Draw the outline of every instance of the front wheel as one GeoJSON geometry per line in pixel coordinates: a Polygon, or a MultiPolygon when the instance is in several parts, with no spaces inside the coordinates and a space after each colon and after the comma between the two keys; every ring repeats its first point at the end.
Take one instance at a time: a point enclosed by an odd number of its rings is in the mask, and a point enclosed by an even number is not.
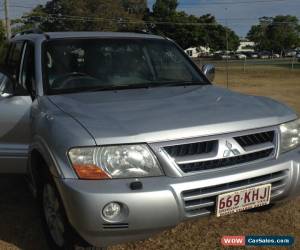
{"type": "Polygon", "coordinates": [[[90,245],[79,236],[79,235],[72,227],[69,223],[59,194],[53,179],[52,175],[48,172],[45,173],[41,187],[42,186],[40,191],[39,204],[42,215],[43,223],[50,249],[61,250],[65,249],[66,250],[102,250],[106,248],[94,247],[90,245]]]}

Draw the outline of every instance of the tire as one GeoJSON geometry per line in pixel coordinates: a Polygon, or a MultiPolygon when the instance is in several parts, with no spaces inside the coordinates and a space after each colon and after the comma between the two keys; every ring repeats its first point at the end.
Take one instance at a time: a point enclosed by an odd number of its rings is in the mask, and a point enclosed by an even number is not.
{"type": "Polygon", "coordinates": [[[70,224],[67,218],[63,204],[56,186],[52,176],[48,170],[44,170],[42,174],[42,182],[40,182],[38,193],[38,204],[41,214],[43,226],[50,249],[57,250],[102,250],[107,249],[92,246],[85,241],[80,236],[70,224]]]}

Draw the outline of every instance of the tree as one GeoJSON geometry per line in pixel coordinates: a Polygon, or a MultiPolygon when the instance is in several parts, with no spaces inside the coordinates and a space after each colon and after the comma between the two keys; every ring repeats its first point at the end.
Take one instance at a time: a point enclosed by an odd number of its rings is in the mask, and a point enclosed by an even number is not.
{"type": "Polygon", "coordinates": [[[12,20],[12,32],[15,34],[23,31],[28,30],[34,29],[39,27],[39,26],[42,21],[43,20],[47,18],[47,14],[44,12],[44,8],[43,5],[37,5],[31,12],[24,16],[24,17],[12,20]]]}
{"type": "Polygon", "coordinates": [[[7,48],[7,43],[6,34],[4,26],[4,24],[2,21],[0,24],[0,64],[2,64],[5,57],[5,48],[7,48]]]}
{"type": "Polygon", "coordinates": [[[6,39],[6,35],[4,25],[2,21],[0,24],[0,44],[4,44],[3,43],[6,39]]]}
{"type": "Polygon", "coordinates": [[[121,31],[134,30],[144,26],[142,18],[146,9],[146,4],[145,0],[84,0],[86,1],[78,0],[52,0],[47,2],[44,6],[40,5],[35,8],[29,13],[23,16],[22,19],[23,26],[29,26],[33,23],[37,23],[38,28],[44,31],[121,31]]]}
{"type": "Polygon", "coordinates": [[[273,51],[278,53],[282,53],[288,49],[294,48],[300,45],[300,26],[297,17],[288,15],[284,16],[281,15],[273,17],[263,17],[259,19],[259,25],[253,25],[247,35],[247,38],[255,42],[257,49],[262,50],[268,50],[273,51]]]}
{"type": "Polygon", "coordinates": [[[153,8],[153,16],[157,18],[161,18],[170,17],[176,14],[176,10],[178,5],[178,1],[176,0],[158,0],[154,3],[153,8]]]}
{"type": "Polygon", "coordinates": [[[153,6],[153,12],[149,14],[148,18],[146,20],[155,24],[157,30],[164,35],[173,39],[183,48],[202,46],[207,46],[214,50],[226,50],[226,37],[228,34],[228,44],[230,50],[236,50],[239,44],[239,38],[233,31],[217,23],[215,17],[209,14],[198,17],[186,13],[182,11],[177,11],[178,1],[174,0],[157,0],[153,6]]]}
{"type": "Polygon", "coordinates": [[[132,13],[138,15],[142,18],[143,18],[147,9],[147,1],[145,0],[123,0],[122,3],[122,4],[124,8],[128,13],[132,13]]]}
{"type": "Polygon", "coordinates": [[[226,50],[226,32],[228,36],[229,50],[235,50],[239,44],[237,35],[231,30],[223,26],[216,21],[215,17],[209,14],[198,17],[186,13],[182,11],[177,11],[178,0],[157,0],[152,7],[153,11],[147,10],[146,0],[50,0],[44,5],[39,5],[30,12],[25,15],[17,22],[20,24],[15,26],[15,31],[20,31],[25,29],[38,28],[45,31],[133,31],[145,29],[146,24],[151,27],[155,26],[155,31],[173,39],[184,48],[202,46],[208,46],[214,50],[226,50]]]}

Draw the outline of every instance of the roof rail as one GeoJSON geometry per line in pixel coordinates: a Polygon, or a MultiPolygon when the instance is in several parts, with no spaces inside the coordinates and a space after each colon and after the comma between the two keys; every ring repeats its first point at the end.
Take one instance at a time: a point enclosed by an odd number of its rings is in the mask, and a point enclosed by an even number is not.
{"type": "Polygon", "coordinates": [[[150,24],[146,24],[146,28],[141,31],[145,34],[148,34],[157,35],[162,37],[167,40],[170,39],[166,36],[165,35],[165,34],[160,31],[159,30],[157,27],[158,26],[154,23],[148,23],[150,24]]]}
{"type": "Polygon", "coordinates": [[[28,34],[43,34],[43,31],[42,31],[38,29],[28,29],[30,30],[25,30],[21,32],[21,35],[28,34]]]}
{"type": "Polygon", "coordinates": [[[145,29],[139,30],[141,29],[137,29],[133,31],[136,33],[143,34],[154,34],[150,31],[145,29]]]}
{"type": "Polygon", "coordinates": [[[28,29],[30,30],[25,30],[20,32],[13,35],[12,38],[17,36],[29,34],[44,34],[47,39],[49,39],[49,36],[39,29],[28,29]]]}

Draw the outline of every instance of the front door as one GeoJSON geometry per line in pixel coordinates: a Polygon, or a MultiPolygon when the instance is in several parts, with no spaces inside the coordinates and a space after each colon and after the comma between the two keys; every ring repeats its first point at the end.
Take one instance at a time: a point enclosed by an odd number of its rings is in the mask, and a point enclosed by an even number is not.
{"type": "MultiPolygon", "coordinates": [[[[8,55],[5,62],[5,67],[15,81],[15,89],[20,89],[24,88],[23,91],[18,91],[19,95],[8,96],[4,95],[0,95],[0,173],[25,173],[26,169],[28,151],[28,147],[30,139],[30,111],[32,102],[31,97],[27,94],[24,82],[28,76],[33,77],[31,70],[34,72],[33,64],[28,59],[28,55],[33,59],[35,55],[30,55],[27,42],[15,42],[10,47],[8,55]],[[31,67],[26,67],[27,63],[31,63],[31,67]]],[[[9,80],[4,76],[0,79],[1,83],[0,83],[2,90],[9,80]]],[[[32,49],[30,53],[34,53],[32,49]]]]}

